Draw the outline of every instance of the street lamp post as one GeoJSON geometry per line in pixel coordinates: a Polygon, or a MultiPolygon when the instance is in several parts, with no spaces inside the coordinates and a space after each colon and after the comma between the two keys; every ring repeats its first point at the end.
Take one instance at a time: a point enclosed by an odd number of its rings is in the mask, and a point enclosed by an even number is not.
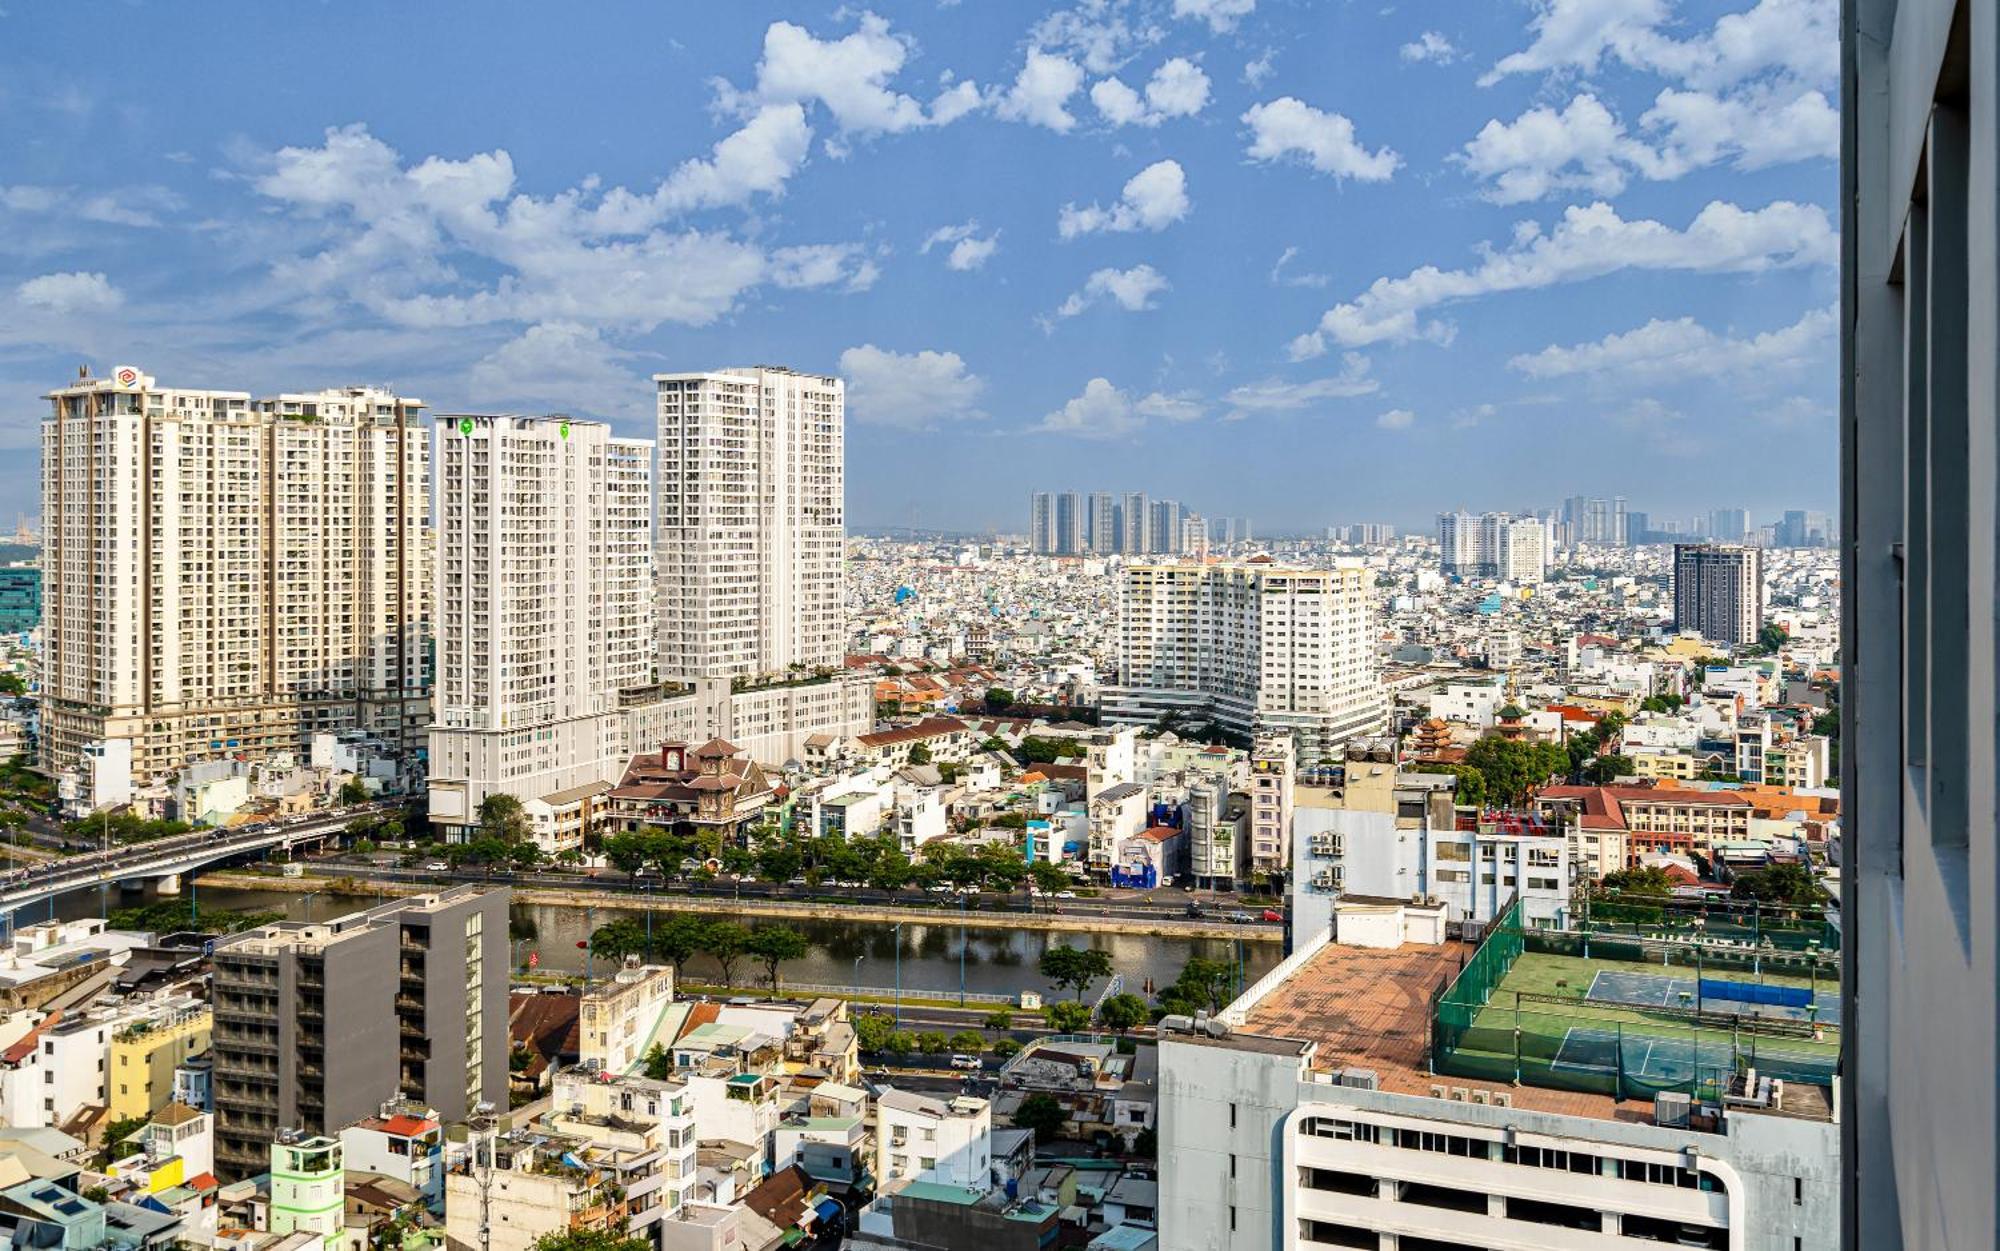
{"type": "Polygon", "coordinates": [[[896,970],[894,1004],[894,1017],[896,1026],[900,1029],[900,992],[901,986],[900,971],[901,937],[902,922],[898,921],[895,925],[894,933],[895,939],[895,966],[896,970]]]}

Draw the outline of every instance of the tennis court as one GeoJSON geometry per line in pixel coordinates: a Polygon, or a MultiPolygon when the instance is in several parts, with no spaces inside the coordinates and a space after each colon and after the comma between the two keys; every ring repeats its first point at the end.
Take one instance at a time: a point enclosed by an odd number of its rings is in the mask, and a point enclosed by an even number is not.
{"type": "MultiPolygon", "coordinates": [[[[1549,1068],[1617,1075],[1677,1086],[1694,1081],[1699,1072],[1732,1071],[1737,1057],[1736,1049],[1728,1040],[1702,1041],[1686,1037],[1652,1036],[1627,1029],[1623,1031],[1574,1026],[1567,1031],[1549,1068]]],[[[1832,1059],[1824,1053],[1804,1052],[1758,1047],[1753,1064],[1762,1071],[1793,1080],[1823,1080],[1831,1073],[1832,1059]]]]}
{"type": "Polygon", "coordinates": [[[1837,990],[1817,991],[1812,998],[1817,1008],[1816,1016],[1802,1006],[1744,1002],[1737,999],[1719,1000],[1701,996],[1696,979],[1665,976],[1641,972],[1600,969],[1594,975],[1584,998],[1594,1001],[1637,1006],[1684,1007],[1801,1021],[1813,1020],[1837,1027],[1841,1022],[1840,996],[1837,990]]]}

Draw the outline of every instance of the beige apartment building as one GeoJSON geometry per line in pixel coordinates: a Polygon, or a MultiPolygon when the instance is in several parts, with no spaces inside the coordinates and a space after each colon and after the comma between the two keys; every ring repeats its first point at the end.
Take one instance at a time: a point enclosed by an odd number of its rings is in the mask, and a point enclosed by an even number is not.
{"type": "Polygon", "coordinates": [[[130,754],[128,787],[156,785],[189,763],[227,755],[255,759],[290,750],[304,756],[314,732],[363,730],[407,750],[429,719],[425,652],[430,596],[426,525],[429,490],[429,435],[417,400],[365,386],[254,399],[248,392],[186,389],[164,385],[135,367],[122,366],[53,391],[43,430],[45,652],[42,764],[58,774],[130,754]]]}

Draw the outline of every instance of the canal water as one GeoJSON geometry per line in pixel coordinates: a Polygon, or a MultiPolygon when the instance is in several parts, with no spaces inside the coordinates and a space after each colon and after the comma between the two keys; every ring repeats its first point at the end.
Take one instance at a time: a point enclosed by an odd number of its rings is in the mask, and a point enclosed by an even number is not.
{"type": "MultiPolygon", "coordinates": [[[[864,921],[808,920],[778,922],[766,917],[741,916],[745,926],[787,923],[811,943],[809,956],[783,966],[786,982],[891,989],[899,983],[906,992],[955,993],[961,988],[961,947],[964,990],[1015,997],[1023,990],[1053,992],[1036,968],[1046,946],[1063,944],[1104,949],[1129,990],[1139,990],[1149,978],[1156,986],[1171,983],[1187,960],[1197,956],[1242,966],[1242,985],[1248,986],[1277,963],[1281,952],[1277,943],[1095,933],[966,928],[927,921],[895,924],[864,921]]],[[[621,909],[515,905],[512,915],[518,931],[535,935],[513,943],[513,966],[519,970],[533,953],[541,972],[582,972],[587,958],[578,945],[595,927],[624,916],[644,927],[648,913],[621,909]]],[[[281,912],[293,920],[320,919],[371,905],[365,898],[204,887],[197,891],[200,911],[281,912]]],[[[96,892],[67,895],[55,905],[56,915],[70,919],[98,915],[101,906],[96,892]]],[[[698,954],[685,969],[690,981],[715,976],[715,963],[698,954]]],[[[735,968],[738,983],[763,978],[762,966],[746,956],[735,968]]],[[[109,907],[130,906],[156,897],[112,891],[109,907]]],[[[39,912],[15,918],[20,925],[43,919],[39,912]]],[[[605,961],[596,960],[596,972],[605,972],[605,961]]],[[[671,914],[653,913],[654,924],[671,914]]]]}

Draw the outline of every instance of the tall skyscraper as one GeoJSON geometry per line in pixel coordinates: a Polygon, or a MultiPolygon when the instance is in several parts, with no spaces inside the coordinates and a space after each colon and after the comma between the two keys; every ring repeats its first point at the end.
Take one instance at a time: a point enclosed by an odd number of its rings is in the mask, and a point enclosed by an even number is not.
{"type": "Polygon", "coordinates": [[[215,1162],[217,1174],[230,1181],[265,1171],[278,1129],[333,1135],[399,1095],[433,1107],[443,1121],[463,1121],[482,1100],[505,1107],[508,1087],[508,893],[467,884],[318,923],[281,922],[218,940],[214,954],[212,1050],[216,1121],[215,1162]]]}
{"type": "Polygon", "coordinates": [[[1120,549],[1120,537],[1118,529],[1118,496],[1107,492],[1093,492],[1088,496],[1087,511],[1088,529],[1087,540],[1089,553],[1097,555],[1116,554],[1120,549]]]}
{"type": "Polygon", "coordinates": [[[1752,547],[1709,544],[1675,544],[1673,589],[1678,630],[1694,631],[1707,640],[1737,645],[1755,642],[1764,624],[1762,565],[1762,550],[1752,547]]]}
{"type": "Polygon", "coordinates": [[[1462,510],[1438,515],[1438,533],[1442,570],[1446,575],[1464,577],[1479,576],[1479,517],[1462,510]]]}
{"type": "Polygon", "coordinates": [[[1126,555],[1143,555],[1152,552],[1151,511],[1146,494],[1142,492],[1126,492],[1120,506],[1120,552],[1126,555]]]}
{"type": "Polygon", "coordinates": [[[474,824],[480,802],[502,792],[524,801],[619,777],[631,753],[620,714],[622,693],[655,683],[652,493],[653,443],[617,438],[601,423],[557,417],[455,416],[440,418],[437,457],[439,507],[434,706],[428,756],[431,819],[451,839],[474,824]]]}
{"type": "Polygon", "coordinates": [[[1568,525],[1570,542],[1580,544],[1624,545],[1629,541],[1625,496],[1616,496],[1608,499],[1578,495],[1565,499],[1561,519],[1568,525]]]}
{"type": "MultiPolygon", "coordinates": [[[[315,731],[366,730],[400,749],[414,748],[429,717],[425,650],[430,594],[425,528],[429,502],[429,431],[420,420],[421,402],[367,387],[253,398],[247,392],[192,390],[163,386],[136,368],[120,366],[107,378],[84,378],[47,396],[53,407],[42,431],[44,654],[41,762],[53,773],[88,769],[86,744],[129,743],[130,785],[153,786],[190,763],[222,756],[261,758],[282,750],[305,755],[315,731]]],[[[92,759],[123,758],[123,747],[92,759]]]]}
{"type": "Polygon", "coordinates": [[[1042,555],[1056,554],[1056,497],[1051,492],[1034,492],[1031,497],[1030,546],[1034,553],[1042,555]]]}
{"type": "Polygon", "coordinates": [[[1742,543],[1749,534],[1749,516],[1745,509],[1716,509],[1709,512],[1708,525],[1709,537],[1719,542],[1742,543]]]}
{"type": "Polygon", "coordinates": [[[1148,551],[1153,554],[1176,554],[1182,551],[1182,522],[1187,512],[1179,502],[1172,500],[1156,500],[1151,503],[1151,518],[1149,532],[1150,543],[1148,551]]]}
{"type": "Polygon", "coordinates": [[[1121,588],[1119,685],[1105,692],[1102,715],[1111,724],[1152,724],[1171,713],[1191,725],[1210,720],[1238,734],[1291,734],[1297,738],[1301,763],[1317,763],[1348,737],[1380,729],[1387,707],[1377,678],[1371,626],[1370,575],[1357,565],[1318,571],[1257,562],[1233,564],[1147,563],[1127,567],[1121,588]]]}
{"type": "Polygon", "coordinates": [[[794,668],[838,667],[844,653],[844,383],[838,378],[760,366],[716,371],[655,374],[658,412],[657,550],[659,657],[662,676],[680,681],[753,677],[794,668]]]}
{"type": "Polygon", "coordinates": [[[1056,497],[1056,531],[1055,552],[1060,555],[1077,556],[1087,552],[1088,519],[1083,496],[1075,492],[1061,492],[1056,497]]]}

